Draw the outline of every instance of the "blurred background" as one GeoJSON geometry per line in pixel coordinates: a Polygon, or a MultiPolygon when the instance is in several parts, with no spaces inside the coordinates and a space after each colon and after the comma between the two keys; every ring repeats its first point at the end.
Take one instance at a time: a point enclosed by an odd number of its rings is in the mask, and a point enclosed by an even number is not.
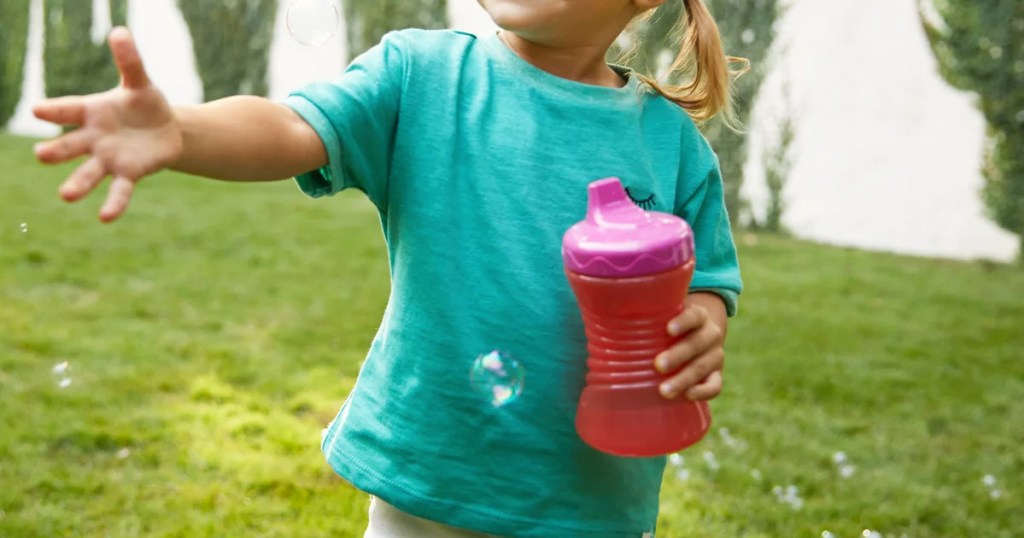
{"type": "MultiPolygon", "coordinates": [[[[718,433],[668,466],[660,536],[930,536],[1011,537],[1024,532],[1020,493],[1024,486],[1024,275],[1020,265],[1024,220],[1024,0],[706,0],[720,23],[728,54],[749,59],[754,68],[738,81],[736,102],[743,133],[712,123],[703,127],[721,159],[747,283],[742,312],[731,328],[728,389],[716,405],[718,433]]],[[[388,278],[375,212],[358,194],[315,203],[298,196],[291,185],[232,186],[166,173],[176,181],[146,181],[125,221],[111,228],[93,224],[97,199],[73,208],[61,207],[53,191],[70,167],[45,168],[33,162],[30,144],[59,130],[30,116],[31,105],[47,97],[104,91],[118,82],[103,40],[112,25],[131,27],[151,77],[174,104],[191,104],[239,93],[281,98],[307,83],[339,76],[348,61],[392,29],[415,27],[486,33],[496,29],[475,0],[0,0],[0,181],[0,536],[357,536],[364,523],[365,500],[333,477],[316,452],[316,438],[350,388],[387,298],[388,278]]],[[[655,74],[670,62],[676,43],[671,31],[682,2],[670,0],[653,18],[629,29],[610,56],[636,48],[626,63],[655,74]]]]}

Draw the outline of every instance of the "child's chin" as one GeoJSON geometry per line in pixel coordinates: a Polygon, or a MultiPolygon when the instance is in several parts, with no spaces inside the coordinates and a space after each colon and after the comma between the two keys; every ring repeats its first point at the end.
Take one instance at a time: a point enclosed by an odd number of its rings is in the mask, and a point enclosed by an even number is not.
{"type": "Polygon", "coordinates": [[[485,0],[483,4],[488,14],[492,20],[498,27],[508,31],[517,33],[527,31],[537,24],[537,15],[533,9],[514,2],[499,0],[485,0]]]}

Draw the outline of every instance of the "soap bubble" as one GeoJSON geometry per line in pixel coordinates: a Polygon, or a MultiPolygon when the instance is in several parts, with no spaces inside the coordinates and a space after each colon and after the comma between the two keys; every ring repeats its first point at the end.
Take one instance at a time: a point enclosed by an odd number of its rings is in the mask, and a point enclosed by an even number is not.
{"type": "Polygon", "coordinates": [[[523,390],[525,375],[525,371],[521,364],[509,354],[495,350],[477,357],[472,366],[470,373],[470,379],[471,385],[476,392],[483,396],[495,407],[502,407],[516,400],[523,390]]]}
{"type": "Polygon", "coordinates": [[[28,227],[27,223],[23,223],[25,222],[21,223],[19,228],[22,234],[23,233],[27,233],[28,229],[28,227]]]}
{"type": "Polygon", "coordinates": [[[304,45],[315,47],[323,45],[337,33],[340,21],[339,12],[333,0],[294,0],[288,9],[286,16],[286,23],[289,33],[295,40],[304,45]]]}

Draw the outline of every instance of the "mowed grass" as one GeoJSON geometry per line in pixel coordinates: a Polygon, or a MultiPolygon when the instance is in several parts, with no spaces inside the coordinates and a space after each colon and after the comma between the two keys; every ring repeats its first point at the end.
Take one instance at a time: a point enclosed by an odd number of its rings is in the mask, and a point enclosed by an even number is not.
{"type": "MultiPolygon", "coordinates": [[[[386,259],[375,211],[359,194],[309,201],[290,183],[236,186],[165,173],[142,183],[127,218],[112,227],[96,222],[99,196],[70,208],[56,197],[56,187],[72,167],[44,168],[31,159],[31,140],[0,135],[0,537],[360,537],[368,500],[329,471],[318,449],[320,432],[350,389],[381,316],[389,292],[386,259]],[[71,366],[63,375],[51,370],[64,360],[71,366]]],[[[875,529],[887,537],[1014,537],[1024,532],[1024,291],[1024,272],[1017,267],[925,260],[840,249],[774,237],[739,235],[747,290],[730,329],[726,392],[713,405],[716,428],[704,442],[683,454],[688,478],[680,479],[675,465],[666,472],[659,537],[818,537],[826,528],[840,538],[875,529]],[[799,509],[779,501],[772,488],[793,485],[804,502],[799,509]],[[832,457],[841,450],[857,470],[841,479],[832,457]],[[981,479],[990,473],[997,481],[991,488],[981,479]]]]}

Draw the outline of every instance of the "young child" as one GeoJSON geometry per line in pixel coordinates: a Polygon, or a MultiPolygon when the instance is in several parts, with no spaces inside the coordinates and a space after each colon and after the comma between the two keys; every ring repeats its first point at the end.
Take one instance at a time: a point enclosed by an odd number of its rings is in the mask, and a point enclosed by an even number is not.
{"type": "MultiPolygon", "coordinates": [[[[59,189],[65,200],[76,201],[113,176],[100,218],[108,223],[124,213],[137,181],[164,168],[231,181],[268,181],[296,176],[301,191],[318,198],[352,187],[364,191],[379,211],[389,255],[392,288],[387,310],[354,389],[326,432],[321,446],[333,470],[372,497],[368,537],[484,536],[588,538],[653,536],[665,458],[617,458],[586,447],[574,430],[574,416],[586,369],[585,338],[579,311],[562,269],[561,235],[585,214],[587,184],[616,175],[644,208],[681,215],[695,230],[698,263],[686,309],[665,331],[687,336],[655,359],[658,370],[675,373],[661,388],[665,398],[713,399],[721,390],[726,318],[734,313],[741,284],[716,156],[694,124],[728,109],[730,75],[716,25],[701,0],[683,0],[687,38],[675,68],[695,67],[693,82],[680,87],[663,85],[605,62],[606,52],[627,25],[667,0],[483,0],[482,4],[502,31],[478,37],[458,32],[410,30],[388,34],[378,46],[356,59],[339,80],[309,85],[279,104],[258,97],[233,97],[198,106],[172,108],[148,79],[129,32],[121,27],[110,34],[110,45],[123,78],[121,86],[103,94],[47,100],[34,109],[38,118],[80,128],[36,147],[37,158],[48,164],[88,156],[59,189]],[[495,349],[507,351],[526,367],[527,383],[521,397],[496,409],[469,388],[468,372],[474,358],[495,349]]],[[[345,246],[345,237],[325,237],[324,242],[345,246]]]]}

